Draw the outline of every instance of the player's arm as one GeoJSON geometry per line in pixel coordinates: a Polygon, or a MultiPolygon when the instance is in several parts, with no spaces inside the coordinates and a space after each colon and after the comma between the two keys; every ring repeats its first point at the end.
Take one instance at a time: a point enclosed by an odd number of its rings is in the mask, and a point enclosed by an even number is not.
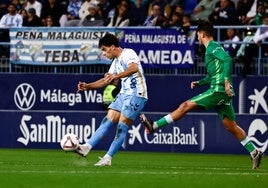
{"type": "Polygon", "coordinates": [[[210,80],[209,76],[206,76],[206,77],[200,80],[196,81],[192,81],[191,84],[191,89],[193,89],[199,86],[203,86],[204,85],[209,84],[210,80]]]}
{"type": "Polygon", "coordinates": [[[233,65],[233,61],[231,57],[223,48],[224,47],[218,47],[214,50],[213,54],[216,59],[220,59],[218,60],[223,63],[223,69],[224,79],[229,81],[230,82],[231,82],[232,72],[233,65]]]}
{"type": "Polygon", "coordinates": [[[106,81],[105,77],[103,78],[102,78],[96,81],[90,83],[82,82],[79,81],[77,88],[78,88],[77,92],[82,91],[84,91],[92,89],[96,89],[101,88],[109,84],[110,83],[106,81]]]}
{"type": "Polygon", "coordinates": [[[223,71],[224,75],[224,79],[229,81],[230,83],[232,75],[232,71],[233,65],[232,65],[233,63],[232,58],[228,55],[227,54],[223,60],[222,60],[224,64],[223,67],[224,65],[224,73],[223,71]]]}
{"type": "Polygon", "coordinates": [[[232,64],[233,62],[231,57],[221,48],[221,50],[218,50],[215,54],[216,58],[218,58],[222,63],[223,61],[223,69],[224,79],[225,91],[228,96],[231,97],[233,96],[233,92],[231,87],[232,71],[233,66],[232,64]]]}
{"type": "Polygon", "coordinates": [[[224,77],[225,91],[228,96],[231,97],[233,96],[233,92],[231,87],[231,83],[232,69],[233,65],[232,67],[232,58],[228,55],[226,59],[222,62],[224,62],[224,77]]]}
{"type": "Polygon", "coordinates": [[[225,80],[225,91],[228,96],[231,97],[234,95],[232,89],[231,90],[231,85],[229,81],[230,80],[225,80]]]}
{"type": "Polygon", "coordinates": [[[210,79],[208,75],[202,79],[198,81],[197,80],[195,85],[197,86],[201,86],[206,85],[210,83],[210,79]]]}
{"type": "Polygon", "coordinates": [[[134,62],[133,62],[129,64],[127,69],[124,71],[116,75],[114,75],[114,79],[119,79],[127,77],[137,72],[138,70],[138,64],[134,62]]]}
{"type": "Polygon", "coordinates": [[[118,74],[115,74],[107,73],[104,78],[104,81],[108,83],[112,82],[114,80],[118,80],[122,78],[127,77],[137,72],[138,70],[138,64],[133,62],[129,64],[127,69],[124,71],[118,74]]]}

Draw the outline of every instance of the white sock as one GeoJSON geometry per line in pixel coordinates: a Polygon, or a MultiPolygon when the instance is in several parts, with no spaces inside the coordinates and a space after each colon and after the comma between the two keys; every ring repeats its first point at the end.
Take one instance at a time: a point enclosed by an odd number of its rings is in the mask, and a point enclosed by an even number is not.
{"type": "Polygon", "coordinates": [[[153,128],[155,131],[158,127],[156,123],[157,122],[153,122],[153,128]]]}
{"type": "Polygon", "coordinates": [[[240,143],[244,146],[250,141],[249,137],[247,136],[246,138],[240,141],[240,143]]]}
{"type": "Polygon", "coordinates": [[[164,117],[166,120],[168,124],[175,122],[174,121],[169,113],[168,115],[167,115],[164,117]]]}
{"type": "Polygon", "coordinates": [[[89,150],[89,152],[92,148],[92,147],[89,143],[85,143],[84,146],[87,146],[89,150]]]}
{"type": "Polygon", "coordinates": [[[112,158],[110,155],[106,154],[105,155],[103,158],[107,158],[107,159],[111,160],[112,158]]]}

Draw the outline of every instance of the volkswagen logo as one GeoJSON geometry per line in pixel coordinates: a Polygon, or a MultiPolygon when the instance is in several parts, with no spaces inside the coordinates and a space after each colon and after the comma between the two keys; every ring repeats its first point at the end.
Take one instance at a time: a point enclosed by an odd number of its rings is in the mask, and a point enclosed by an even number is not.
{"type": "Polygon", "coordinates": [[[14,101],[17,107],[21,110],[26,111],[32,108],[35,103],[36,97],[36,95],[34,89],[31,85],[27,83],[22,83],[24,84],[20,84],[16,89],[14,93],[14,101]]]}

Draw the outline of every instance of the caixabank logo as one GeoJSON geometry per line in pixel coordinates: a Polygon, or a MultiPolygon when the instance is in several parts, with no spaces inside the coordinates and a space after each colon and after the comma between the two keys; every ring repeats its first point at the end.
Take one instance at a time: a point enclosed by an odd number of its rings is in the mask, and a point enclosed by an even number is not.
{"type": "Polygon", "coordinates": [[[268,128],[266,123],[261,119],[256,119],[251,122],[251,123],[248,130],[248,135],[253,142],[259,149],[263,151],[263,152],[267,150],[268,142],[268,128]]]}
{"type": "Polygon", "coordinates": [[[198,126],[192,126],[187,130],[183,130],[179,127],[175,126],[172,127],[171,132],[165,132],[160,129],[154,133],[150,135],[147,134],[144,130],[144,129],[141,124],[136,125],[138,126],[132,125],[130,128],[128,132],[129,133],[129,137],[128,142],[127,144],[132,145],[139,143],[140,144],[147,144],[152,145],[150,144],[171,145],[182,145],[195,146],[199,146],[199,151],[203,151],[205,147],[205,125],[203,121],[201,119],[198,126]]]}
{"type": "Polygon", "coordinates": [[[239,93],[238,110],[238,114],[242,114],[246,113],[253,114],[265,113],[268,114],[268,107],[266,97],[267,99],[267,86],[260,86],[259,88],[253,87],[247,87],[246,81],[244,79],[239,85],[239,93]],[[250,104],[249,107],[246,107],[246,104],[250,104]],[[249,92],[247,95],[247,91],[249,92]]]}
{"type": "Polygon", "coordinates": [[[254,94],[249,95],[248,98],[250,101],[251,99],[251,104],[252,104],[249,111],[250,114],[255,114],[257,113],[259,108],[260,108],[266,113],[268,113],[268,108],[267,103],[264,96],[266,94],[267,86],[266,86],[260,90],[260,91],[255,88],[254,89],[254,94]]]}
{"type": "MultiPolygon", "coordinates": [[[[145,144],[175,145],[183,145],[191,147],[192,146],[198,146],[199,151],[205,151],[205,146],[212,143],[206,143],[205,140],[206,135],[209,135],[208,133],[206,134],[205,125],[204,121],[200,120],[199,125],[195,126],[191,126],[188,131],[183,130],[179,127],[173,126],[170,132],[163,132],[161,129],[157,131],[150,136],[148,136],[141,124],[131,126],[128,132],[129,134],[129,138],[126,143],[122,146],[126,148],[126,145],[145,144]]],[[[248,129],[247,134],[253,142],[255,146],[264,152],[267,150],[268,144],[268,127],[264,120],[259,118],[252,120],[248,129]]]]}

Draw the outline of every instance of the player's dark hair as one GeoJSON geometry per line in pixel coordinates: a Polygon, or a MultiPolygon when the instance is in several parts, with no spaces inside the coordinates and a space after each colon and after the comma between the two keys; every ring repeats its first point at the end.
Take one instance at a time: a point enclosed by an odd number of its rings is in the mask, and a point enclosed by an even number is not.
{"type": "Polygon", "coordinates": [[[204,32],[207,36],[212,37],[214,36],[214,28],[211,22],[207,21],[202,21],[202,23],[201,21],[197,27],[196,31],[199,32],[204,32]]]}
{"type": "Polygon", "coordinates": [[[119,39],[114,35],[110,33],[106,33],[99,41],[99,45],[98,43],[99,49],[102,45],[105,46],[109,47],[113,45],[116,47],[119,47],[119,39]]]}

